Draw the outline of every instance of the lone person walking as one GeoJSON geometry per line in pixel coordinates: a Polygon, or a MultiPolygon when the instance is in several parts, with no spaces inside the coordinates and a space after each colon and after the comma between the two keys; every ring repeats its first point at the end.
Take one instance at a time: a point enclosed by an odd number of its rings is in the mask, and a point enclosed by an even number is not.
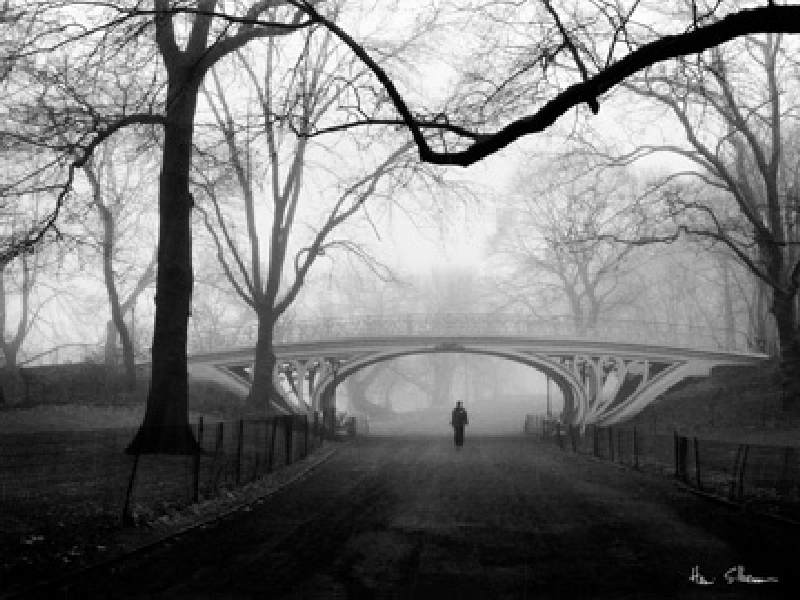
{"type": "Polygon", "coordinates": [[[454,442],[456,447],[459,448],[464,445],[464,433],[465,427],[468,423],[468,418],[467,411],[462,407],[462,402],[458,401],[451,415],[451,424],[454,429],[454,442]]]}

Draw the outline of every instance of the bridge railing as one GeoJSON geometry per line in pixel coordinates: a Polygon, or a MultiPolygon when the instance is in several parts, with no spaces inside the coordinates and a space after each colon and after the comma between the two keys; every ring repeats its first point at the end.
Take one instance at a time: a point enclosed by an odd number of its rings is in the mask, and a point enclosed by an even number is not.
{"type": "MultiPolygon", "coordinates": [[[[605,320],[592,327],[579,327],[570,317],[558,316],[535,320],[516,315],[502,314],[445,313],[441,314],[362,315],[345,318],[326,318],[310,320],[296,320],[278,324],[274,336],[275,343],[292,343],[335,340],[347,338],[410,336],[514,336],[540,338],[580,339],[622,343],[634,343],[671,346],[709,350],[750,351],[750,345],[745,335],[740,332],[729,333],[722,329],[693,325],[631,320],[605,320]]],[[[228,347],[254,345],[258,328],[254,325],[248,328],[239,329],[234,339],[226,340],[228,347]]]]}

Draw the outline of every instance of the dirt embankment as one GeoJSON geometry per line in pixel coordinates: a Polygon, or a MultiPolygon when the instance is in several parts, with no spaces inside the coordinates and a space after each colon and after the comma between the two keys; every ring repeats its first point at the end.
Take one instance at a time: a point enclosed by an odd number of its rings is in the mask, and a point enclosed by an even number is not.
{"type": "Polygon", "coordinates": [[[688,435],[747,443],[765,443],[781,445],[800,445],[800,408],[790,413],[783,410],[780,377],[776,364],[769,363],[761,367],[744,368],[740,367],[721,367],[714,369],[710,377],[690,380],[672,389],[625,425],[641,427],[646,431],[656,433],[668,433],[675,431],[688,435]]]}

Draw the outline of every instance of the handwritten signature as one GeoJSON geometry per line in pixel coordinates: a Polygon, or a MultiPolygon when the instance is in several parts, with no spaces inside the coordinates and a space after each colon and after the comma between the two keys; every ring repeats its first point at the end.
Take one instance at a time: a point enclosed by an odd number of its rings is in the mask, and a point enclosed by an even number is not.
{"type": "MultiPolygon", "coordinates": [[[[734,584],[738,583],[747,584],[755,584],[776,583],[780,582],[777,577],[760,577],[745,573],[745,567],[742,565],[737,565],[725,571],[723,575],[723,579],[726,584],[734,584]]],[[[716,580],[707,578],[700,573],[699,565],[695,565],[692,569],[689,579],[690,582],[697,585],[714,585],[716,580]]]]}

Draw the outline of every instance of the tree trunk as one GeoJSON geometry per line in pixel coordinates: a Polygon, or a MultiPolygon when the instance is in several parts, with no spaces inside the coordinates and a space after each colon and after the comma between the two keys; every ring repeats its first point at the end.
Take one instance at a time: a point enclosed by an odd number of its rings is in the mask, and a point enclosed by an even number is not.
{"type": "Polygon", "coordinates": [[[10,406],[18,404],[24,399],[23,388],[24,384],[20,370],[16,363],[17,359],[16,354],[5,353],[5,363],[0,370],[0,405],[4,404],[10,406]]]}
{"type": "Polygon", "coordinates": [[[106,338],[104,355],[105,359],[105,365],[107,373],[116,373],[117,359],[116,355],[117,351],[117,346],[116,342],[117,338],[117,332],[113,320],[108,320],[106,327],[106,338]]]}
{"type": "Polygon", "coordinates": [[[125,389],[129,391],[135,391],[136,387],[136,374],[135,359],[133,341],[128,328],[125,325],[124,332],[120,331],[122,343],[123,359],[125,389]]]}
{"type": "Polygon", "coordinates": [[[773,306],[772,310],[777,324],[781,354],[780,359],[783,394],[783,410],[795,413],[800,411],[800,334],[798,330],[795,309],[795,295],[782,293],[775,290],[773,296],[773,306]]]}
{"type": "Polygon", "coordinates": [[[757,279],[754,284],[752,297],[750,321],[750,335],[758,350],[774,356],[779,355],[780,351],[774,324],[774,315],[771,308],[772,289],[767,286],[761,280],[757,279]]]}
{"type": "Polygon", "coordinates": [[[723,255],[719,257],[719,264],[722,271],[723,281],[723,318],[725,341],[724,339],[725,349],[733,351],[737,349],[736,338],[735,315],[734,316],[732,285],[730,275],[730,271],[729,260],[727,256],[723,255]]]}
{"type": "Polygon", "coordinates": [[[256,343],[251,390],[247,400],[246,411],[259,417],[267,416],[275,413],[273,403],[287,410],[291,410],[280,392],[276,389],[273,376],[277,360],[274,352],[273,341],[274,322],[270,317],[258,314],[258,334],[256,343]]]}
{"type": "Polygon", "coordinates": [[[23,259],[24,280],[22,293],[23,297],[22,307],[23,315],[16,332],[10,341],[6,341],[7,329],[6,324],[7,312],[6,301],[5,272],[9,262],[0,263],[0,362],[2,366],[0,370],[0,385],[2,389],[0,396],[0,404],[14,405],[22,401],[25,396],[22,390],[24,384],[20,370],[17,364],[19,351],[25,336],[25,325],[28,301],[27,296],[29,292],[27,266],[23,259]]]}
{"type": "Polygon", "coordinates": [[[134,390],[136,386],[133,347],[130,334],[124,319],[124,311],[116,284],[113,267],[115,241],[117,237],[113,212],[104,204],[99,179],[87,165],[86,172],[95,190],[96,205],[103,224],[103,250],[102,254],[104,283],[108,299],[112,317],[107,330],[105,359],[107,372],[116,374],[118,364],[116,352],[118,335],[122,346],[125,371],[125,388],[130,391],[134,390]]]}
{"type": "MultiPolygon", "coordinates": [[[[107,322],[107,329],[105,349],[105,365],[108,373],[117,373],[118,369],[117,344],[118,335],[122,343],[122,353],[124,377],[124,386],[127,391],[134,391],[136,387],[136,375],[134,350],[131,336],[127,325],[123,322],[120,326],[116,324],[114,319],[107,322]]],[[[123,319],[121,311],[119,319],[123,319]]]]}
{"type": "Polygon", "coordinates": [[[192,268],[191,214],[193,202],[189,189],[189,174],[192,155],[193,128],[198,89],[191,81],[188,68],[182,77],[172,75],[168,92],[167,115],[164,131],[163,154],[159,194],[159,244],[157,260],[157,292],[155,300],[155,320],[152,349],[152,374],[144,421],[127,451],[131,453],[152,453],[193,454],[199,448],[188,423],[187,346],[188,318],[190,314],[193,279],[192,268]]]}

